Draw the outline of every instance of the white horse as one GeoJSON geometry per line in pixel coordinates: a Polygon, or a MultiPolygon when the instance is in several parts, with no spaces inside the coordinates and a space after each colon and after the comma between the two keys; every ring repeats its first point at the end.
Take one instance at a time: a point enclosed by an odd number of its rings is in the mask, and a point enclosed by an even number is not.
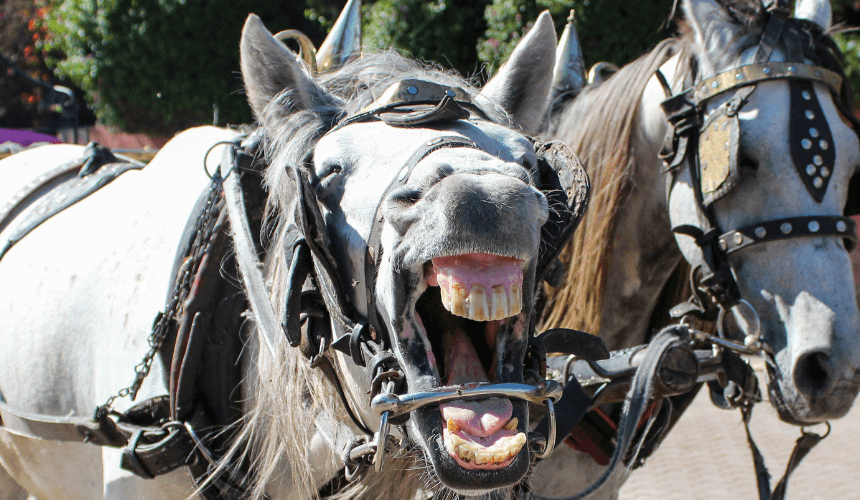
{"type": "MultiPolygon", "coordinates": [[[[612,350],[644,343],[655,330],[668,322],[667,309],[677,303],[675,287],[687,280],[687,271],[675,271],[682,260],[696,268],[704,265],[703,251],[689,234],[672,233],[677,226],[717,227],[721,233],[748,227],[746,235],[729,235],[727,244],[801,231],[805,236],[763,242],[730,253],[727,261],[742,298],[752,306],[738,308],[740,327],[727,328],[727,336],[741,340],[755,328],[755,313],[761,321],[761,338],[767,350],[770,401],[784,421],[802,426],[842,417],[849,411],[860,387],[860,321],[849,255],[838,228],[853,230],[848,223],[827,217],[844,215],[850,182],[860,164],[860,144],[851,110],[853,97],[849,88],[815,79],[822,65],[841,73],[828,32],[830,27],[829,2],[802,2],[795,19],[788,19],[768,59],[775,67],[758,66],[763,78],[782,69],[790,78],[765,79],[753,87],[740,87],[697,102],[703,121],[717,118],[739,91],[754,88],[739,111],[739,137],[725,136],[714,148],[725,153],[725,163],[713,162],[697,171],[682,163],[668,172],[659,154],[671,124],[660,104],[669,97],[656,72],[662,72],[673,95],[704,81],[711,93],[750,77],[745,65],[765,62],[755,57],[770,17],[760,0],[683,0],[682,36],[666,41],[601,84],[588,87],[572,102],[555,108],[544,136],[563,139],[580,155],[591,178],[594,192],[589,213],[562,257],[568,267],[567,283],[550,296],[542,328],[565,326],[599,334],[612,350]],[[777,64],[784,61],[814,65],[808,90],[790,84],[802,64],[777,64]],[[793,149],[810,151],[809,161],[798,164],[793,149]],[[809,108],[813,90],[821,111],[809,108]],[[793,217],[814,217],[769,224],[765,222],[793,217]],[[738,159],[730,166],[729,154],[735,149],[738,159]],[[800,97],[794,102],[789,93],[796,87],[800,97]],[[810,124],[823,113],[823,126],[810,124]],[[829,234],[823,236],[825,221],[829,221],[829,234]],[[722,74],[727,82],[708,79],[722,74]],[[833,138],[822,139],[825,127],[833,138]],[[704,191],[707,208],[698,199],[704,191]]],[[[559,498],[584,489],[603,469],[586,454],[561,446],[537,468],[535,486],[538,493],[559,498]]],[[[628,471],[622,470],[593,498],[614,498],[628,471]]],[[[711,154],[700,147],[691,156],[711,154]]]]}
{"type": "MultiPolygon", "coordinates": [[[[555,51],[555,32],[548,15],[542,15],[499,73],[479,92],[460,79],[419,65],[392,53],[366,57],[317,79],[251,15],[241,37],[242,72],[250,104],[264,131],[267,200],[265,275],[273,313],[290,316],[290,266],[300,208],[316,229],[306,235],[310,247],[328,240],[325,248],[313,250],[312,280],[298,282],[322,287],[326,312],[311,308],[309,315],[329,315],[331,323],[320,328],[324,351],[314,365],[331,364],[344,394],[283,337],[249,334],[241,359],[242,383],[234,396],[245,416],[233,428],[238,435],[221,465],[226,474],[243,463],[251,476],[241,485],[249,498],[314,498],[321,492],[347,498],[414,498],[419,492],[500,498],[529,477],[532,455],[526,399],[540,403],[543,381],[529,379],[523,369],[542,252],[554,246],[541,237],[541,227],[566,208],[538,183],[550,176],[530,139],[511,127],[534,133],[544,116],[555,51]],[[362,464],[361,447],[340,447],[339,435],[379,438],[369,450],[377,460],[391,447],[380,472],[369,471],[348,484],[337,479],[347,451],[349,473],[362,464]],[[354,361],[377,362],[367,348],[382,349],[382,385],[373,387],[374,405],[390,404],[391,414],[368,405],[368,373],[354,361]],[[391,395],[392,383],[400,384],[397,395],[437,398],[396,413],[403,401],[391,395]],[[348,319],[367,318],[373,328],[344,331],[348,319]],[[328,295],[327,280],[334,277],[342,284],[343,296],[328,295]]],[[[0,261],[0,386],[6,409],[0,429],[0,464],[20,488],[0,474],[0,499],[19,498],[23,488],[33,499],[181,499],[198,495],[184,467],[147,481],[119,467],[123,449],[49,440],[13,427],[11,410],[58,416],[86,417],[129,383],[148,348],[147,338],[173,280],[170,273],[188,215],[209,182],[203,168],[213,173],[235,131],[205,127],[178,134],[143,170],[126,173],[101,190],[44,222],[10,249],[0,261]]],[[[0,199],[9,199],[31,180],[83,154],[80,146],[65,145],[27,150],[0,162],[0,199]]],[[[159,351],[135,401],[115,399],[113,409],[122,413],[135,402],[167,394],[167,368],[159,351]]],[[[579,193],[571,224],[581,215],[588,185],[581,179],[568,193],[579,193]]],[[[262,331],[268,306],[254,307],[251,315],[262,331]]],[[[254,278],[253,268],[242,267],[242,279],[254,278]]],[[[14,229],[13,223],[0,232],[4,242],[14,229]]],[[[238,168],[222,172],[229,181],[238,168]]],[[[236,276],[228,264],[223,273],[236,276]]]]}

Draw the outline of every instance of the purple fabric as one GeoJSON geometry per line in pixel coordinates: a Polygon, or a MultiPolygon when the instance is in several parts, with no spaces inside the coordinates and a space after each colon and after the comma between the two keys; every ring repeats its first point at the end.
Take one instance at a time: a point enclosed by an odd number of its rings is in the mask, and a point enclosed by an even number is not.
{"type": "Polygon", "coordinates": [[[33,143],[40,142],[59,143],[60,141],[55,136],[33,132],[32,131],[11,129],[0,128],[0,144],[7,142],[11,142],[19,144],[26,147],[33,143]]]}

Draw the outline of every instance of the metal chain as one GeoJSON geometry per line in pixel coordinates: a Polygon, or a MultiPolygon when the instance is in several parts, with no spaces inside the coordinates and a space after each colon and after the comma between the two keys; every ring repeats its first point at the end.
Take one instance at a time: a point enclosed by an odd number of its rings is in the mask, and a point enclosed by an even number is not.
{"type": "Polygon", "coordinates": [[[152,331],[148,338],[149,350],[141,362],[134,367],[136,375],[133,383],[129,386],[121,389],[97,409],[96,413],[107,414],[111,409],[113,404],[116,399],[130,396],[132,400],[136,398],[138,392],[144,380],[149,373],[155,357],[166,338],[171,321],[175,319],[176,314],[182,302],[189,290],[201,260],[206,253],[207,247],[212,235],[212,224],[220,211],[214,209],[221,195],[222,185],[220,173],[216,172],[212,177],[205,208],[196,221],[194,240],[183,255],[183,263],[180,269],[185,269],[181,277],[175,281],[170,302],[164,312],[157,315],[152,331]]]}

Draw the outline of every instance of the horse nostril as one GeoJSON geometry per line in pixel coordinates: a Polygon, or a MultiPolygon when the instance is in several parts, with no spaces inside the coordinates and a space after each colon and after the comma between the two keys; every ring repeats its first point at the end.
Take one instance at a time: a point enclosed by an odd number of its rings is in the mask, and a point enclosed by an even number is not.
{"type": "Polygon", "coordinates": [[[799,359],[795,368],[795,382],[798,388],[803,392],[809,395],[819,395],[828,388],[830,375],[828,367],[828,355],[821,352],[812,352],[799,359]]]}

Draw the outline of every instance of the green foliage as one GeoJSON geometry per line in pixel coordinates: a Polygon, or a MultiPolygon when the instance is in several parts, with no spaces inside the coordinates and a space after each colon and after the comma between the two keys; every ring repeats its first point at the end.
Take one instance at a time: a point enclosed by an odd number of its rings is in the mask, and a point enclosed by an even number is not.
{"type": "Polygon", "coordinates": [[[415,58],[435,62],[443,66],[455,69],[465,75],[475,74],[479,69],[475,42],[486,29],[483,13],[490,0],[473,0],[468,2],[449,0],[381,0],[364,6],[363,43],[365,47],[377,49],[396,48],[415,58]]]}
{"type": "Polygon", "coordinates": [[[486,8],[487,32],[479,42],[478,54],[481,60],[488,63],[493,70],[505,61],[524,32],[531,28],[540,11],[549,10],[554,19],[559,37],[566,24],[570,9],[576,9],[576,25],[587,65],[591,65],[601,61],[608,61],[620,66],[634,59],[654,46],[668,34],[660,28],[672,9],[673,0],[657,0],[650,2],[631,2],[627,0],[495,0],[486,8]]]}
{"type": "Polygon", "coordinates": [[[845,69],[847,78],[851,81],[855,102],[860,104],[860,33],[856,32],[847,32],[834,35],[833,37],[842,52],[845,59],[845,69]]]}
{"type": "Polygon", "coordinates": [[[238,75],[238,47],[242,24],[249,12],[256,12],[272,30],[289,28],[314,29],[303,16],[302,5],[279,7],[243,0],[210,0],[206,2],[174,0],[48,0],[49,12],[46,21],[51,37],[44,44],[45,49],[60,52],[64,57],[54,61],[57,73],[68,78],[85,91],[92,107],[102,123],[121,126],[127,130],[167,135],[190,126],[212,122],[213,112],[217,107],[220,124],[248,122],[251,118],[238,75]]]}

